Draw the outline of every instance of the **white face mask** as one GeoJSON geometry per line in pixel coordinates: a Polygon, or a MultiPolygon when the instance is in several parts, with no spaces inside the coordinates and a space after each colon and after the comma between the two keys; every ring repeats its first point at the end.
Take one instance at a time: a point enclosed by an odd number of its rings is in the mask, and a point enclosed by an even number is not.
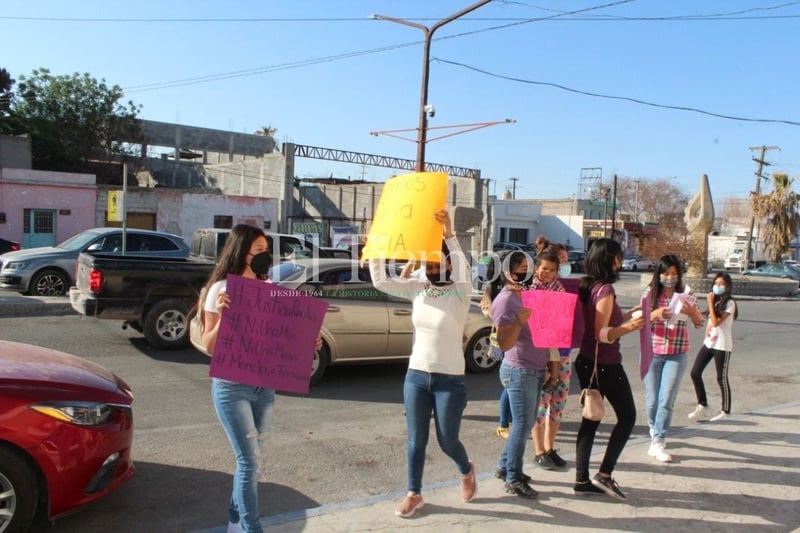
{"type": "Polygon", "coordinates": [[[560,264],[558,271],[558,277],[562,277],[560,278],[566,277],[570,275],[572,271],[572,267],[570,263],[563,263],[565,264],[560,264]]]}

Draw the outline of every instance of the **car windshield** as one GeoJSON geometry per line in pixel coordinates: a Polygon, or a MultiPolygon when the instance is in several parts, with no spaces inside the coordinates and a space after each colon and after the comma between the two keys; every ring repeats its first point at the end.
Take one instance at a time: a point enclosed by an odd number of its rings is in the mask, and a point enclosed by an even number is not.
{"type": "Polygon", "coordinates": [[[285,262],[274,266],[269,270],[268,277],[271,282],[287,281],[299,278],[305,271],[304,267],[292,262],[285,262]]]}
{"type": "Polygon", "coordinates": [[[94,232],[82,232],[71,237],[57,245],[57,247],[67,250],[80,250],[93,241],[98,238],[98,234],[94,232]]]}

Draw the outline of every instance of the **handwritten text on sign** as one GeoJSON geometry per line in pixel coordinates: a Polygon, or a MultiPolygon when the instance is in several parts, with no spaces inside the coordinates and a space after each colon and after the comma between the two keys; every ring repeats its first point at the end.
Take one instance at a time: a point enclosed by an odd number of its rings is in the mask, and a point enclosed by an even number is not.
{"type": "Polygon", "coordinates": [[[521,293],[523,305],[532,310],[528,323],[532,336],[534,346],[541,348],[572,348],[574,319],[577,295],[572,293],[541,290],[528,290],[521,293]]]}
{"type": "Polygon", "coordinates": [[[433,217],[434,212],[445,207],[448,175],[444,173],[411,173],[392,178],[385,183],[365,247],[362,253],[362,259],[376,258],[414,260],[425,260],[425,256],[441,250],[442,230],[441,226],[433,217]]]}
{"type": "Polygon", "coordinates": [[[210,376],[251,385],[277,389],[288,392],[308,393],[315,345],[327,307],[326,302],[280,286],[234,275],[228,275],[226,290],[231,299],[231,306],[222,313],[222,319],[210,368],[210,376]]]}

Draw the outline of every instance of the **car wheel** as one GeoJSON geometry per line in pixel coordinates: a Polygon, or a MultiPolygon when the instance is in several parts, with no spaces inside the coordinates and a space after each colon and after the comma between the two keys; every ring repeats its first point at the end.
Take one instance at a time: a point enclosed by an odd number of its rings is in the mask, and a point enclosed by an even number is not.
{"type": "Polygon", "coordinates": [[[168,299],[157,303],[150,308],[145,317],[143,332],[147,341],[151,346],[168,349],[182,347],[188,343],[189,311],[191,304],[179,299],[168,299]]]}
{"type": "Polygon", "coordinates": [[[41,271],[35,274],[31,280],[30,285],[30,293],[35,296],[61,296],[66,295],[69,284],[68,278],[61,272],[52,269],[41,271]]]}
{"type": "Polygon", "coordinates": [[[0,531],[9,532],[19,532],[28,531],[35,515],[38,501],[38,489],[35,472],[29,467],[24,459],[17,453],[5,448],[0,448],[0,531]]]}
{"type": "Polygon", "coordinates": [[[634,265],[632,265],[631,270],[632,272],[636,272],[637,271],[637,267],[634,263],[634,265]]]}
{"type": "Polygon", "coordinates": [[[320,349],[315,351],[312,365],[312,369],[310,383],[312,385],[316,385],[322,378],[330,362],[330,350],[327,344],[323,340],[323,344],[320,349]]]}
{"type": "Polygon", "coordinates": [[[490,357],[491,351],[490,338],[491,328],[484,328],[475,333],[466,345],[465,352],[465,357],[467,368],[474,373],[484,373],[492,370],[497,366],[498,361],[490,357]]]}

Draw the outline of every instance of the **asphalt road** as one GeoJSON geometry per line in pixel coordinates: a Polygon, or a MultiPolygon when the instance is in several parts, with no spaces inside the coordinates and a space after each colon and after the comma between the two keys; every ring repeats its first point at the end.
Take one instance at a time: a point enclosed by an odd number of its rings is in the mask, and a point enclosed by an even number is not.
{"type": "MultiPolygon", "coordinates": [[[[91,507],[51,524],[39,523],[37,532],[134,531],[189,531],[224,525],[233,469],[233,457],[210,401],[207,359],[193,350],[161,351],[149,347],[138,332],[120,329],[120,323],[68,315],[52,317],[0,318],[0,330],[5,339],[41,345],[81,355],[116,372],[132,385],[136,398],[134,406],[136,476],[116,493],[91,507]]],[[[262,514],[274,515],[390,492],[405,491],[405,426],[402,402],[403,364],[334,367],[308,396],[280,394],[272,434],[266,444],[260,490],[262,514]]],[[[797,356],[797,328],[800,323],[798,301],[741,301],[739,321],[734,326],[735,346],[731,369],[734,413],[751,411],[795,400],[800,380],[800,360],[797,356]]],[[[462,428],[462,439],[480,472],[493,469],[503,443],[494,436],[500,387],[495,373],[468,376],[469,400],[462,428]]],[[[623,344],[626,365],[640,412],[634,436],[648,433],[642,414],[644,401],[634,338],[626,338],[623,344]]],[[[452,480],[456,472],[431,438],[425,475],[425,484],[452,480]]],[[[572,454],[579,415],[575,400],[570,400],[557,444],[564,454],[572,454]]],[[[673,425],[682,427],[695,402],[688,374],[683,380],[673,425]]],[[[705,372],[712,407],[720,402],[712,367],[705,372]]],[[[636,295],[634,279],[626,275],[620,288],[627,284],[624,294],[636,295]]],[[[694,332],[690,362],[699,346],[701,332],[694,332]]],[[[630,306],[635,298],[621,294],[620,303],[630,306]]],[[[625,464],[619,465],[617,477],[624,481],[625,464]]],[[[530,449],[525,458],[532,460],[530,449]]]]}

